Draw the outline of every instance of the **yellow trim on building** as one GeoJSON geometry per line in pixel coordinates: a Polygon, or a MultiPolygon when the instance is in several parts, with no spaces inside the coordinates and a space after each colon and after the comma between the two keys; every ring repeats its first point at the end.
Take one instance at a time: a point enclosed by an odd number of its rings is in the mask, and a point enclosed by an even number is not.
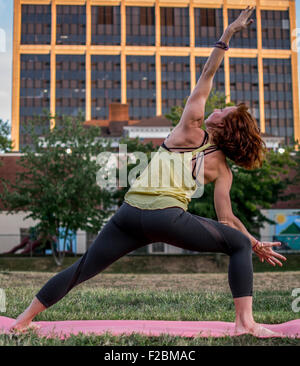
{"type": "Polygon", "coordinates": [[[20,120],[19,122],[20,99],[20,53],[21,31],[21,5],[19,0],[15,0],[14,7],[14,17],[13,46],[13,56],[12,79],[12,111],[11,136],[13,144],[13,151],[19,151],[19,128],[20,120]]]}
{"type": "MultiPolygon", "coordinates": [[[[293,84],[292,82],[293,94],[293,103],[294,125],[294,135],[295,140],[298,140],[298,150],[300,146],[300,123],[299,100],[299,89],[298,66],[298,56],[296,50],[292,50],[291,55],[292,76],[293,84]]],[[[296,16],[295,1],[290,0],[290,27],[292,31],[296,29],[296,16]]],[[[291,44],[293,48],[293,42],[297,42],[297,35],[291,31],[291,44]]]]}
{"type": "Polygon", "coordinates": [[[51,40],[50,63],[50,113],[53,118],[50,123],[50,129],[53,129],[55,126],[55,122],[54,115],[55,117],[56,99],[56,0],[52,0],[51,13],[51,40]]]}
{"type": "Polygon", "coordinates": [[[91,26],[92,28],[91,9],[91,4],[90,0],[87,0],[86,5],[86,58],[85,62],[86,64],[86,81],[85,85],[86,93],[86,112],[85,119],[87,120],[91,120],[91,108],[92,104],[91,97],[91,35],[92,31],[91,26]]]}
{"type": "Polygon", "coordinates": [[[265,133],[265,118],[264,97],[264,91],[263,70],[263,66],[262,45],[262,36],[261,15],[261,11],[260,0],[257,0],[256,8],[257,10],[257,37],[258,65],[259,87],[259,101],[260,123],[260,129],[262,133],[265,133]]]}

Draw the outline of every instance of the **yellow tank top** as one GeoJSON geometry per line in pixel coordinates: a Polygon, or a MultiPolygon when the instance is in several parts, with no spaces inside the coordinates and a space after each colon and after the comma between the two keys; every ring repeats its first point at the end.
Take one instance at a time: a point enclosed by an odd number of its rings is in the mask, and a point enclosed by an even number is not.
{"type": "Polygon", "coordinates": [[[182,207],[186,212],[189,202],[201,184],[203,190],[204,185],[203,181],[199,184],[193,178],[191,170],[191,161],[194,156],[200,157],[200,165],[198,168],[197,176],[200,168],[204,169],[202,164],[204,155],[204,150],[211,146],[216,146],[208,143],[196,149],[188,152],[172,152],[161,146],[152,158],[148,165],[141,174],[133,183],[125,195],[124,199],[129,205],[144,209],[161,209],[169,207],[182,207]]]}

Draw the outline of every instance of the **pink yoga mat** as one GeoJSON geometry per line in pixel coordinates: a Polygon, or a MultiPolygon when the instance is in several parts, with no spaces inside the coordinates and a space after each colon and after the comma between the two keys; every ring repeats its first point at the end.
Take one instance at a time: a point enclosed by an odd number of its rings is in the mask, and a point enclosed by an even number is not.
{"type": "MultiPolygon", "coordinates": [[[[36,330],[40,336],[45,336],[48,338],[58,336],[62,339],[69,337],[72,334],[76,335],[79,333],[88,334],[93,333],[97,335],[103,334],[107,331],[115,335],[138,333],[150,336],[158,336],[161,334],[168,334],[174,336],[194,337],[198,336],[203,337],[220,337],[228,335],[233,337],[234,327],[234,323],[218,321],[175,321],[153,320],[73,320],[71,321],[37,321],[32,323],[40,327],[36,330]]],[[[296,319],[280,324],[261,324],[270,330],[282,334],[276,337],[285,337],[300,338],[300,319],[296,319]]],[[[0,333],[9,333],[9,328],[14,321],[14,319],[2,316],[0,316],[0,333]]],[[[270,336],[259,337],[261,338],[274,337],[274,335],[270,336]]]]}

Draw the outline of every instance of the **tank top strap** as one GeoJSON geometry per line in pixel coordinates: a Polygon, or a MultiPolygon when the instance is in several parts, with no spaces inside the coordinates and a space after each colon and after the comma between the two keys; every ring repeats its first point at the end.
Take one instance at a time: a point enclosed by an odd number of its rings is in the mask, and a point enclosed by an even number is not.
{"type": "MultiPolygon", "coordinates": [[[[186,152],[191,152],[191,151],[199,149],[201,147],[203,147],[205,142],[208,141],[208,134],[206,130],[202,130],[204,131],[204,138],[200,146],[194,147],[168,147],[165,145],[165,141],[164,140],[160,146],[161,147],[171,152],[171,149],[194,149],[186,152]]],[[[186,151],[179,151],[179,153],[183,153],[186,151]]],[[[169,134],[166,139],[168,138],[170,134],[169,134]]]]}
{"type": "Polygon", "coordinates": [[[203,151],[209,147],[215,146],[217,146],[211,143],[208,143],[202,146],[197,149],[193,150],[192,153],[193,156],[199,152],[203,151]]]}

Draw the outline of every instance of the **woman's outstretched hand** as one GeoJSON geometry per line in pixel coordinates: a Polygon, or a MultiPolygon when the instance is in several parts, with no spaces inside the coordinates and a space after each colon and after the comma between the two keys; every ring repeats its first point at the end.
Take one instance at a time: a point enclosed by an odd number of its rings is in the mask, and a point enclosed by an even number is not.
{"type": "Polygon", "coordinates": [[[265,260],[269,263],[275,267],[276,263],[280,266],[284,265],[276,258],[278,258],[285,261],[287,260],[287,258],[280,254],[272,250],[273,245],[274,246],[279,246],[282,244],[279,242],[259,242],[255,247],[253,250],[258,256],[261,262],[265,262],[263,261],[265,260]]]}
{"type": "Polygon", "coordinates": [[[234,33],[246,28],[253,23],[254,20],[253,19],[249,19],[253,13],[255,9],[255,7],[251,7],[249,6],[244,10],[242,11],[237,19],[229,25],[229,27],[234,33]]]}

